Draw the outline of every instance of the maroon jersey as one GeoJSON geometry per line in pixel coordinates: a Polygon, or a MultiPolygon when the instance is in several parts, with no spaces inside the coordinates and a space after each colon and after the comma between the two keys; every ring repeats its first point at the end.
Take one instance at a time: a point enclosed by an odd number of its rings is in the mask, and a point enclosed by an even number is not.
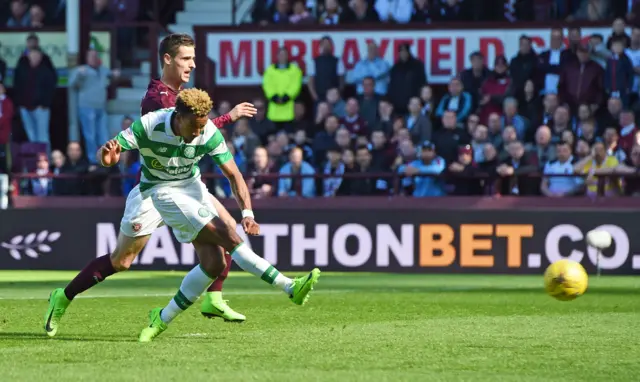
{"type": "MultiPolygon", "coordinates": [[[[147,92],[141,102],[141,115],[161,109],[174,107],[178,93],[179,92],[170,88],[159,79],[152,79],[148,86],[147,92]]],[[[216,127],[220,129],[226,125],[232,122],[230,114],[225,114],[212,120],[212,121],[216,127]]],[[[138,173],[137,183],[141,182],[140,181],[141,172],[138,173]]]]}
{"type": "Polygon", "coordinates": [[[346,116],[339,119],[340,126],[345,128],[354,136],[368,136],[368,126],[366,121],[360,115],[356,115],[352,117],[346,116]]]}

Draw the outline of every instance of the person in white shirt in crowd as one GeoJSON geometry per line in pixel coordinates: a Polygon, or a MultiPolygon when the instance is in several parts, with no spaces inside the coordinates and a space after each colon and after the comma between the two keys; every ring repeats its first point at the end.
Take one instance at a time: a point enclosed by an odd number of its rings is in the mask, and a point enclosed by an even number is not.
{"type": "Polygon", "coordinates": [[[593,34],[590,38],[588,43],[589,47],[589,54],[591,59],[599,64],[604,68],[606,67],[606,62],[609,57],[611,57],[611,51],[608,49],[606,44],[602,35],[598,34],[593,34]]]}
{"type": "Polygon", "coordinates": [[[573,174],[575,161],[572,155],[572,149],[568,143],[561,141],[556,146],[556,152],[557,160],[548,162],[545,166],[543,171],[546,176],[542,180],[540,190],[542,194],[548,197],[562,197],[576,195],[582,191],[582,183],[579,178],[567,176],[549,176],[552,175],[566,175],[573,174]]]}
{"type": "Polygon", "coordinates": [[[377,11],[381,21],[386,22],[393,22],[402,24],[410,22],[413,10],[413,0],[376,0],[374,6],[376,11],[377,11]]]}
{"type": "Polygon", "coordinates": [[[367,46],[367,57],[357,62],[353,69],[347,73],[346,79],[347,83],[356,85],[356,90],[358,95],[362,95],[364,91],[363,86],[363,80],[368,77],[372,77],[375,81],[375,92],[377,95],[384,96],[387,92],[389,80],[389,72],[391,67],[389,63],[379,56],[379,50],[377,45],[373,42],[369,42],[367,46]]]}

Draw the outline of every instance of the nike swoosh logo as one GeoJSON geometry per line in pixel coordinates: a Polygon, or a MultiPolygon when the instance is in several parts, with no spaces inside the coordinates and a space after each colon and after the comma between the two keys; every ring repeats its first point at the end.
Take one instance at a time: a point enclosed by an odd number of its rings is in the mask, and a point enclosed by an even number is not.
{"type": "Polygon", "coordinates": [[[52,331],[52,329],[50,325],[51,320],[53,315],[53,310],[52,308],[51,312],[48,317],[47,322],[46,320],[45,330],[48,332],[52,331]]]}
{"type": "Polygon", "coordinates": [[[223,314],[225,313],[225,311],[218,308],[212,305],[213,309],[217,311],[218,313],[223,314]]]}

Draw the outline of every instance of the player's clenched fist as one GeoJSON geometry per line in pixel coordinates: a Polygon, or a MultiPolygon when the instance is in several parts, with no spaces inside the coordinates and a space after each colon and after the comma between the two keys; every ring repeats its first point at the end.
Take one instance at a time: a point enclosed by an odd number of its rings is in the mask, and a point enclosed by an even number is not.
{"type": "Polygon", "coordinates": [[[260,231],[260,229],[259,225],[253,218],[249,217],[246,217],[242,219],[241,223],[244,230],[246,234],[253,236],[259,235],[260,231]]]}
{"type": "Polygon", "coordinates": [[[115,140],[109,140],[102,146],[100,151],[101,164],[106,167],[110,167],[118,163],[121,151],[121,147],[119,143],[115,140]]]}

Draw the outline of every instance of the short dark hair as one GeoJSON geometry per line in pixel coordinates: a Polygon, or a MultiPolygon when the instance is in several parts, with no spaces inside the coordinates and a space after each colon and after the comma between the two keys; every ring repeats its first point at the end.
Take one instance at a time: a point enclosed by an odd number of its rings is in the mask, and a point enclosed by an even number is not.
{"type": "Polygon", "coordinates": [[[182,33],[175,33],[167,36],[161,41],[158,52],[161,65],[161,67],[165,64],[163,59],[165,54],[168,54],[171,58],[175,58],[178,53],[178,49],[183,46],[190,47],[195,47],[195,41],[190,35],[182,33]]]}

